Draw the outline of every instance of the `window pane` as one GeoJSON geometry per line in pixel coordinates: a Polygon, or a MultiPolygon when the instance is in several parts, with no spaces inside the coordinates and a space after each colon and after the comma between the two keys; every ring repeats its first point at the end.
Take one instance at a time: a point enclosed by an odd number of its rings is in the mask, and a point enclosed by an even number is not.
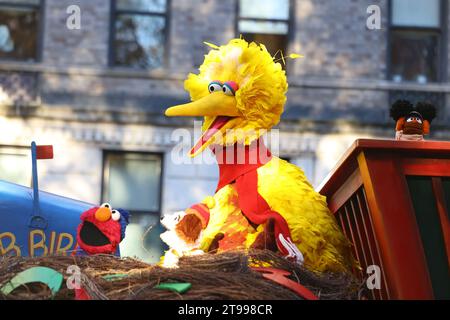
{"type": "Polygon", "coordinates": [[[280,19],[289,20],[289,0],[278,0],[276,1],[272,0],[240,0],[240,17],[251,18],[276,19],[280,19]]]}
{"type": "Polygon", "coordinates": [[[287,35],[280,35],[260,34],[246,33],[242,33],[243,38],[247,41],[250,42],[254,41],[255,42],[264,44],[269,52],[273,56],[280,50],[285,54],[287,50],[287,35]]]}
{"type": "Polygon", "coordinates": [[[440,0],[393,0],[392,7],[392,24],[398,26],[434,27],[440,27],[440,0]]]}
{"type": "Polygon", "coordinates": [[[27,149],[21,150],[2,149],[0,151],[0,180],[4,180],[10,182],[26,186],[30,186],[31,182],[31,160],[27,154],[27,149]]]}
{"type": "Polygon", "coordinates": [[[437,34],[426,32],[400,31],[393,31],[391,39],[391,76],[394,81],[413,81],[421,83],[425,83],[438,80],[438,65],[439,57],[438,50],[439,38],[437,34]]]}
{"type": "Polygon", "coordinates": [[[288,24],[283,22],[276,22],[260,21],[244,20],[240,20],[239,23],[239,31],[242,33],[254,33],[277,34],[288,34],[288,24]]]}
{"type": "Polygon", "coordinates": [[[123,14],[118,16],[115,25],[116,30],[115,43],[115,64],[143,68],[152,68],[161,66],[163,64],[165,35],[165,18],[156,16],[134,15],[123,14]]]}
{"type": "Polygon", "coordinates": [[[153,12],[164,13],[166,10],[166,0],[117,0],[117,4],[116,5],[118,10],[129,10],[140,11],[153,12]]]}
{"type": "Polygon", "coordinates": [[[104,201],[108,201],[115,207],[121,207],[129,210],[146,211],[159,211],[160,178],[161,166],[161,162],[159,157],[153,155],[135,154],[114,154],[108,155],[107,162],[109,168],[108,184],[105,188],[104,201]]]}
{"type": "Polygon", "coordinates": [[[36,9],[28,8],[20,8],[4,7],[0,6],[0,58],[9,58],[23,60],[32,60],[36,59],[37,53],[37,34],[39,18],[38,12],[36,9]]]}
{"type": "Polygon", "coordinates": [[[136,257],[148,263],[158,263],[161,257],[168,248],[160,239],[160,234],[165,232],[165,228],[160,224],[160,215],[154,215],[132,214],[130,218],[130,223],[127,227],[126,232],[126,236],[120,244],[120,250],[121,256],[136,257]]]}

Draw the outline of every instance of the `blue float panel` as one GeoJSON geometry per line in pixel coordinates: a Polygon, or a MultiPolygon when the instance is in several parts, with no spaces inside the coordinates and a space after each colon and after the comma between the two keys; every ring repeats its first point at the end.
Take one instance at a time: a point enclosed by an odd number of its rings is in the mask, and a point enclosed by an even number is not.
{"type": "Polygon", "coordinates": [[[45,254],[65,253],[68,254],[75,248],[76,242],[76,233],[77,227],[80,222],[80,215],[86,210],[95,205],[44,192],[39,192],[39,205],[40,209],[37,218],[33,210],[33,189],[0,180],[0,255],[39,256],[45,254]]]}

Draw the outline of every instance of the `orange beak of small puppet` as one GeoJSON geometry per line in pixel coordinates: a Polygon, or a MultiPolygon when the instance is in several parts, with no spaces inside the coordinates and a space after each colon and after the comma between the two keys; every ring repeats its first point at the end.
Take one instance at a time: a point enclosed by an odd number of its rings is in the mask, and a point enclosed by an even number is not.
{"type": "Polygon", "coordinates": [[[101,222],[105,222],[109,220],[111,217],[111,212],[110,208],[103,207],[99,207],[96,211],[94,215],[96,219],[97,220],[101,222]]]}

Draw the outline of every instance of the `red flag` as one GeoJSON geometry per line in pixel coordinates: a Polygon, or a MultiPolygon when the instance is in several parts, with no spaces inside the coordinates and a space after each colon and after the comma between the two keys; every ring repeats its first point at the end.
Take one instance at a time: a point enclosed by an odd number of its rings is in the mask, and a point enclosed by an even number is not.
{"type": "Polygon", "coordinates": [[[53,159],[53,146],[51,145],[42,145],[40,146],[36,146],[36,158],[39,159],[53,159]]]}

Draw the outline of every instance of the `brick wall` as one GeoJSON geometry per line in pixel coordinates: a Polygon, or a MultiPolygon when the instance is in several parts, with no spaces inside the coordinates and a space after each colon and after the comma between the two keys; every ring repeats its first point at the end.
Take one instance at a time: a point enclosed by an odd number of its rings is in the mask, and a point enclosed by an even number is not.
{"type": "Polygon", "coordinates": [[[384,79],[386,71],[387,25],[388,8],[386,0],[342,0],[338,1],[318,0],[300,0],[295,2],[295,11],[296,15],[295,24],[294,42],[292,46],[292,50],[299,51],[305,55],[305,62],[297,60],[294,64],[294,74],[302,77],[331,78],[343,78],[384,79]],[[366,25],[366,20],[368,16],[366,12],[367,7],[373,4],[379,5],[382,17],[382,30],[367,30],[366,25]]]}
{"type": "Polygon", "coordinates": [[[67,67],[86,66],[103,67],[107,66],[108,60],[109,25],[110,21],[110,1],[106,0],[46,0],[43,39],[43,46],[42,59],[45,64],[67,67]],[[81,10],[81,29],[68,29],[66,26],[66,20],[69,15],[65,12],[70,5],[78,5],[81,10]]]}
{"type": "MultiPolygon", "coordinates": [[[[168,44],[166,53],[168,64],[158,70],[130,70],[122,68],[112,68],[108,66],[111,6],[109,0],[46,0],[43,36],[42,62],[21,68],[31,72],[35,68],[40,80],[36,82],[35,93],[45,107],[87,108],[91,110],[110,108],[143,111],[160,116],[169,101],[183,101],[189,97],[183,89],[183,80],[189,72],[195,71],[208,49],[202,42],[206,41],[221,44],[235,36],[236,0],[228,1],[202,0],[170,0],[168,44]],[[77,4],[81,10],[81,30],[69,30],[66,26],[67,6],[77,4]]],[[[285,120],[304,119],[312,121],[330,121],[339,119],[379,125],[386,124],[389,99],[390,83],[386,81],[388,22],[388,0],[293,0],[293,28],[288,51],[305,54],[305,58],[288,62],[290,89],[285,120]],[[382,30],[370,30],[366,29],[367,7],[372,4],[380,5],[382,17],[382,30]],[[358,87],[361,83],[365,84],[363,88],[358,87]]],[[[441,106],[441,116],[446,119],[450,113],[449,106],[441,106]]],[[[413,90],[429,90],[430,85],[424,85],[413,90]]],[[[440,86],[450,94],[449,84],[445,83],[440,86]]]]}

